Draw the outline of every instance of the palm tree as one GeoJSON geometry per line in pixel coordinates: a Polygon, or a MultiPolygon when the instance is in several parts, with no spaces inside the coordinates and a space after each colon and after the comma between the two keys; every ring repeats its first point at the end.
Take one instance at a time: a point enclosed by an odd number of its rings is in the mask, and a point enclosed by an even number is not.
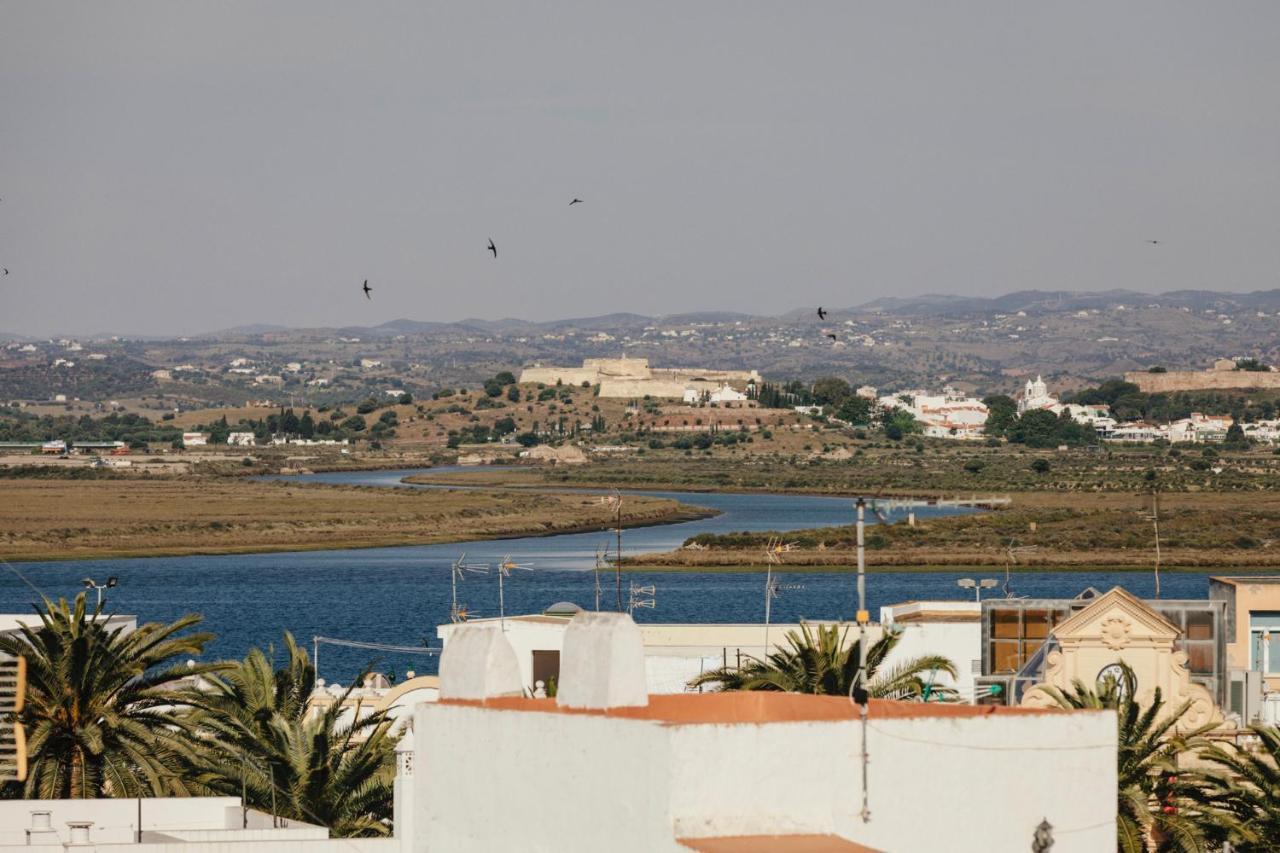
{"type": "Polygon", "coordinates": [[[1191,797],[1202,810],[1208,824],[1208,834],[1217,842],[1230,841],[1232,849],[1243,852],[1280,850],[1280,728],[1254,725],[1251,730],[1260,741],[1256,752],[1214,744],[1201,751],[1199,757],[1212,768],[1192,777],[1191,797]]]}
{"type": "Polygon", "coordinates": [[[204,747],[193,754],[191,769],[195,779],[215,791],[232,795],[245,795],[248,805],[288,818],[324,825],[339,837],[389,834],[395,767],[395,737],[391,731],[391,721],[379,712],[346,722],[341,719],[349,691],[322,714],[307,716],[307,700],[315,686],[315,670],[307,654],[287,632],[284,637],[288,660],[277,670],[267,655],[257,648],[223,672],[210,677],[187,700],[193,708],[190,723],[204,747]]]}
{"type": "Polygon", "coordinates": [[[21,793],[28,798],[79,798],[184,795],[195,791],[179,770],[181,759],[190,753],[191,743],[185,734],[179,702],[181,679],[213,671],[218,665],[184,665],[174,660],[200,654],[213,635],[206,633],[182,633],[198,623],[201,617],[191,614],[169,624],[147,623],[129,632],[124,626],[109,628],[100,604],[90,613],[83,592],[70,604],[63,598],[55,604],[46,598],[36,610],[41,624],[37,627],[23,625],[16,633],[0,634],[0,651],[27,658],[28,700],[18,718],[28,732],[29,774],[21,793]]]}
{"type": "Polygon", "coordinates": [[[1065,709],[1115,709],[1118,720],[1118,793],[1117,848],[1124,853],[1147,853],[1147,837],[1156,840],[1158,850],[1191,853],[1205,849],[1204,824],[1188,797],[1192,787],[1179,767],[1179,757],[1203,744],[1202,735],[1214,726],[1208,725],[1180,735],[1173,729],[1191,702],[1170,711],[1157,687],[1150,705],[1144,708],[1136,699],[1136,675],[1122,662],[1120,678],[1108,678],[1091,689],[1076,678],[1071,690],[1041,687],[1065,709]]]}
{"type": "MultiPolygon", "coordinates": [[[[788,631],[785,638],[788,647],[777,646],[763,660],[750,656],[741,666],[727,666],[702,673],[688,683],[692,687],[715,685],[722,691],[755,690],[834,695],[849,695],[857,678],[860,662],[860,640],[846,646],[847,628],[819,626],[815,632],[802,623],[800,632],[788,631]]],[[[955,665],[944,656],[930,655],[907,660],[881,673],[881,665],[900,640],[901,632],[886,631],[868,650],[866,662],[869,694],[878,698],[901,698],[935,696],[949,699],[955,691],[931,686],[933,675],[940,672],[956,677],[955,665]]]]}

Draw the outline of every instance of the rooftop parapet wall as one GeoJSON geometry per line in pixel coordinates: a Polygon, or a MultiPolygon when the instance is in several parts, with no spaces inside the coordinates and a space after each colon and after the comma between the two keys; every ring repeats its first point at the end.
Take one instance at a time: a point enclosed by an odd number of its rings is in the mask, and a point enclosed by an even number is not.
{"type": "Polygon", "coordinates": [[[1280,389],[1280,372],[1270,372],[1210,370],[1206,371],[1170,371],[1165,373],[1129,372],[1124,375],[1125,381],[1136,384],[1143,393],[1155,393],[1192,390],[1223,390],[1280,389]]]}
{"type": "Polygon", "coordinates": [[[857,817],[861,801],[860,725],[857,709],[846,698],[772,694],[686,694],[651,698],[649,706],[600,709],[565,709],[551,699],[508,699],[418,706],[414,730],[418,753],[427,768],[416,801],[416,827],[427,827],[420,849],[475,850],[676,851],[675,837],[833,833],[880,850],[937,851],[938,836],[919,827],[946,826],[948,851],[1026,850],[1035,827],[1045,818],[1055,827],[1055,852],[1081,853],[1114,847],[1116,724],[1114,714],[872,701],[868,734],[870,824],[857,817]],[[511,780],[495,798],[494,779],[511,780]],[[462,767],[484,768],[486,773],[458,773],[462,767]]]}

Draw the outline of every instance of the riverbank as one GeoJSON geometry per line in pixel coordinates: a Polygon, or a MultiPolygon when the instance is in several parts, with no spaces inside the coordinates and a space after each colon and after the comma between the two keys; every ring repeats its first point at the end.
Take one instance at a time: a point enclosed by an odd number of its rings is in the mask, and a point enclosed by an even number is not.
{"type": "MultiPolygon", "coordinates": [[[[393,489],[217,478],[64,480],[9,479],[0,484],[0,557],[12,561],[55,561],[136,557],[205,555],[384,547],[551,535],[602,530],[613,526],[610,511],[595,497],[567,493],[544,494],[503,491],[393,489]]],[[[662,498],[630,497],[623,526],[668,524],[709,517],[716,512],[662,498]]]]}
{"type": "MultiPolygon", "coordinates": [[[[1007,565],[1016,571],[1115,569],[1119,571],[1147,571],[1154,566],[1156,542],[1151,487],[1163,483],[1157,476],[1143,489],[1089,489],[1086,478],[1071,481],[1068,488],[1016,488],[1004,492],[1009,505],[986,512],[920,520],[911,527],[902,508],[888,518],[889,524],[868,526],[866,538],[869,565],[900,571],[1002,569],[1007,565]]],[[[1280,495],[1271,490],[1212,490],[1212,480],[1194,488],[1159,493],[1161,566],[1170,570],[1205,571],[1270,571],[1280,564],[1280,495]]],[[[820,465],[799,471],[734,470],[732,485],[713,486],[714,471],[695,461],[678,473],[669,464],[632,461],[617,469],[618,486],[696,492],[704,490],[755,492],[770,478],[779,492],[853,496],[992,497],[998,493],[977,489],[967,492],[932,490],[918,472],[909,478],[883,476],[880,482],[897,482],[897,487],[872,488],[866,470],[852,465],[820,465]],[[918,488],[903,489],[908,482],[918,483],[918,488]]],[[[638,557],[636,567],[659,571],[763,571],[765,545],[779,534],[765,531],[695,536],[675,551],[638,557]]],[[[853,526],[792,530],[780,538],[792,547],[780,555],[780,571],[847,571],[856,561],[853,526]]],[[[481,470],[428,473],[412,478],[416,482],[513,488],[587,488],[602,472],[539,470],[481,470]]],[[[1090,469],[1099,476],[1107,463],[1098,458],[1090,469]]],[[[1239,477],[1254,477],[1247,469],[1239,477]]]]}
{"type": "MultiPolygon", "coordinates": [[[[1110,493],[1091,496],[1088,500],[1059,493],[1014,493],[1009,507],[989,512],[918,520],[910,526],[902,509],[887,518],[891,523],[868,526],[865,535],[868,564],[885,570],[1010,569],[1014,571],[1087,570],[1150,571],[1156,563],[1156,529],[1151,495],[1110,493]]],[[[1272,571],[1280,562],[1280,496],[1273,494],[1176,493],[1159,495],[1160,561],[1163,570],[1219,570],[1272,571]]],[[[694,536],[681,549],[644,558],[647,566],[701,571],[720,566],[753,567],[765,564],[764,552],[770,541],[781,541],[786,549],[778,555],[778,570],[846,570],[856,562],[856,533],[852,526],[794,530],[782,535],[763,532],[694,536]]]]}

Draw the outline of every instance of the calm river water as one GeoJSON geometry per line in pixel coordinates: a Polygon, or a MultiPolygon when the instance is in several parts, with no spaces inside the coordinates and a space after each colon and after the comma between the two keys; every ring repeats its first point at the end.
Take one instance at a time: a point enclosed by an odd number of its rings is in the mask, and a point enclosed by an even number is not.
{"type": "MultiPolygon", "coordinates": [[[[517,572],[504,584],[507,613],[536,612],[561,599],[589,606],[594,602],[593,557],[610,535],[594,532],[543,537],[372,549],[15,564],[16,568],[49,598],[75,595],[83,577],[119,576],[121,584],[108,594],[109,611],[136,614],[144,621],[170,620],[191,611],[205,615],[204,627],[217,635],[206,655],[239,656],[252,646],[278,645],[285,630],[309,646],[313,635],[399,645],[436,645],[435,627],[449,619],[451,563],[465,550],[468,561],[493,563],[507,554],[534,567],[532,572],[517,572]]],[[[852,523],[851,499],[800,495],[642,492],[721,511],[717,517],[678,524],[634,529],[624,532],[624,551],[627,555],[672,549],[696,533],[754,530],[785,530],[852,523]]],[[[656,585],[656,609],[637,611],[639,621],[694,622],[763,621],[763,575],[752,573],[629,573],[623,580],[656,585]]],[[[852,574],[789,573],[787,581],[804,587],[787,591],[773,603],[773,620],[849,618],[857,607],[852,574]]],[[[1141,597],[1155,594],[1151,574],[1074,571],[1014,575],[1013,588],[1018,595],[1068,597],[1091,585],[1103,589],[1120,584],[1141,597]]],[[[882,605],[913,599],[960,597],[955,581],[966,573],[877,573],[868,578],[868,604],[874,616],[882,605]]],[[[372,660],[383,670],[435,672],[435,657],[326,646],[321,649],[322,676],[343,682],[372,660]]],[[[407,488],[400,480],[417,470],[317,474],[296,478],[319,482],[407,488]]],[[[459,597],[481,616],[497,615],[497,584],[494,575],[476,575],[465,581],[459,597]]],[[[36,592],[8,570],[0,572],[0,613],[29,612],[36,592]]],[[[1207,574],[1182,572],[1161,578],[1165,598],[1203,598],[1207,593],[1207,574]]],[[[921,518],[956,511],[927,507],[916,512],[921,518]]],[[[604,607],[611,603],[612,588],[606,585],[604,607]]]]}

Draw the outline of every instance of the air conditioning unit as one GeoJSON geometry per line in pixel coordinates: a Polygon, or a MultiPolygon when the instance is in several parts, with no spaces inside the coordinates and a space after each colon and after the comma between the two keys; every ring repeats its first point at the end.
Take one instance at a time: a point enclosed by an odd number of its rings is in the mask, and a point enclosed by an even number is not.
{"type": "Polygon", "coordinates": [[[1243,726],[1263,722],[1264,699],[1263,686],[1263,674],[1256,670],[1231,670],[1230,675],[1229,708],[1231,713],[1238,715],[1243,726]]]}

